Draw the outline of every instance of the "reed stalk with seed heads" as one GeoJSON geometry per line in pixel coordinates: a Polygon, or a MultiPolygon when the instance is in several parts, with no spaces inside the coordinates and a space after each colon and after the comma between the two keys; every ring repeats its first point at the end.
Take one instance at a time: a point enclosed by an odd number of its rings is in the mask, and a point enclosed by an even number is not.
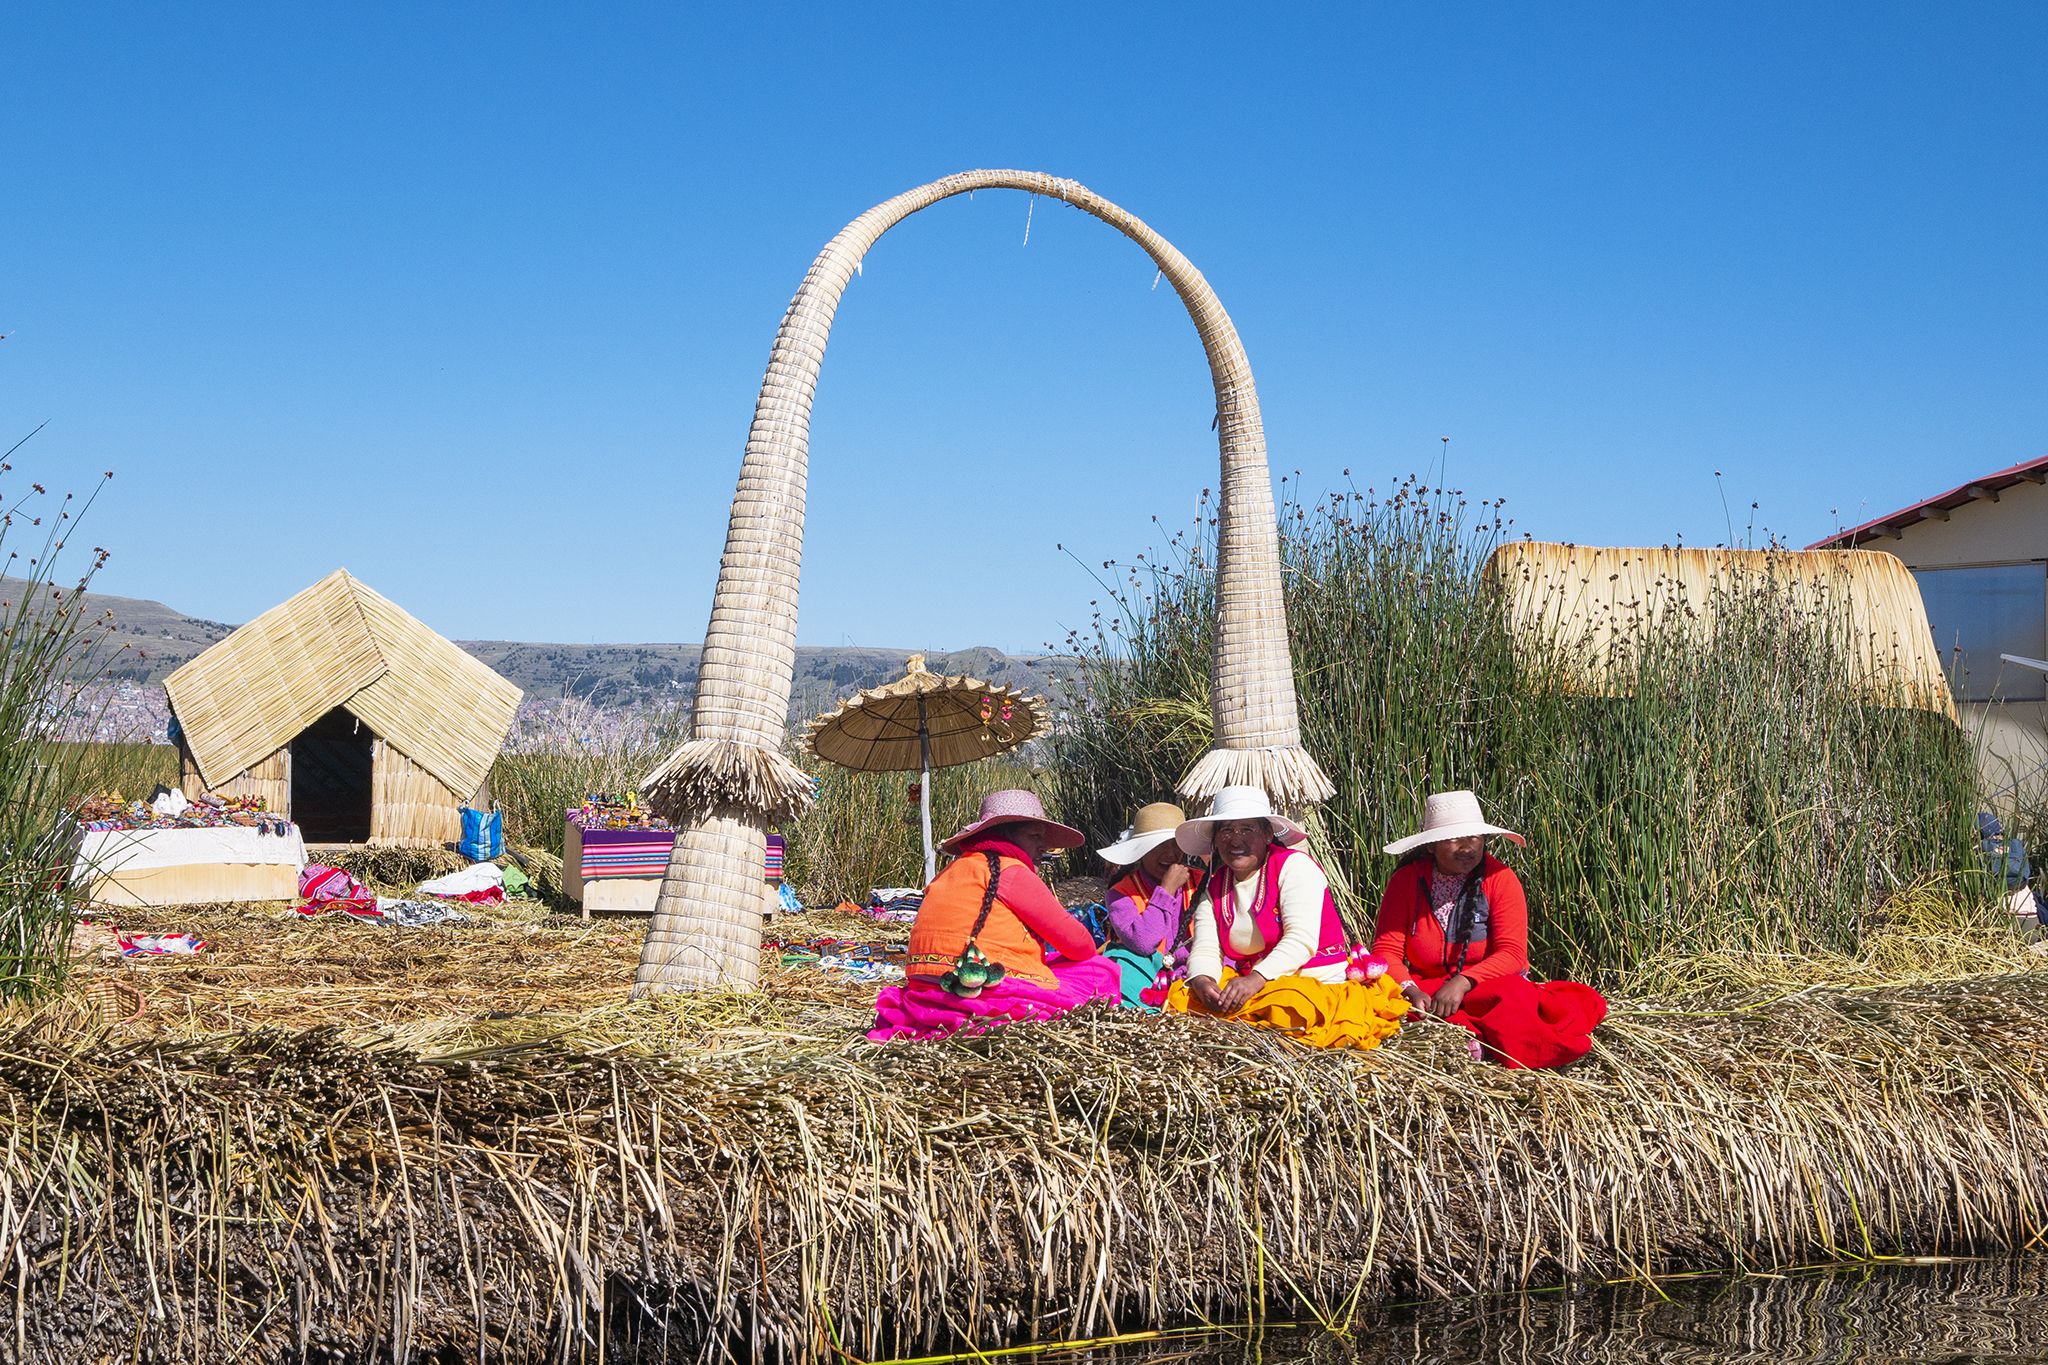
{"type": "MultiPolygon", "coordinates": [[[[53,498],[39,485],[0,491],[0,656],[0,1000],[38,995],[60,985],[67,965],[74,888],[68,888],[76,825],[71,812],[105,774],[108,759],[100,746],[64,742],[65,729],[78,723],[108,662],[109,615],[85,616],[85,592],[108,552],[97,548],[77,582],[67,585],[56,577],[64,546],[97,496],[53,498]]],[[[27,482],[0,458],[0,475],[27,482]]]]}

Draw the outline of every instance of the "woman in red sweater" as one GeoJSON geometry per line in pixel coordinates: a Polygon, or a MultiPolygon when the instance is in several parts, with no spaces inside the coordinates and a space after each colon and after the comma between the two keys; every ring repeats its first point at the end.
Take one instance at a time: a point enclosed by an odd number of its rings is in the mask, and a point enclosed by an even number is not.
{"type": "Polygon", "coordinates": [[[1411,854],[1391,876],[1379,909],[1374,947],[1417,1009],[1465,1028],[1479,1039],[1474,1054],[1492,1056],[1510,1068],[1563,1066],[1590,1050],[1590,1032],[1606,1015],[1605,1001],[1589,987],[1573,982],[1534,984],[1528,978],[1528,911],[1522,887],[1515,873],[1483,850],[1490,833],[1525,846],[1522,835],[1486,822],[1476,796],[1468,790],[1430,795],[1421,832],[1386,847],[1389,855],[1411,854]]]}

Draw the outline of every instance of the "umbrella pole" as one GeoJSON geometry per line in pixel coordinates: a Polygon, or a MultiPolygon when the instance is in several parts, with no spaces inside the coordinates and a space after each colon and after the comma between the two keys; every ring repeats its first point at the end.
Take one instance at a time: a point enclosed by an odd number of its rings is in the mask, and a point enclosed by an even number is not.
{"type": "Polygon", "coordinates": [[[929,732],[924,698],[919,697],[919,731],[921,762],[920,800],[923,841],[925,857],[925,885],[929,885],[936,877],[936,858],[931,829],[930,798],[931,774],[929,732]]]}

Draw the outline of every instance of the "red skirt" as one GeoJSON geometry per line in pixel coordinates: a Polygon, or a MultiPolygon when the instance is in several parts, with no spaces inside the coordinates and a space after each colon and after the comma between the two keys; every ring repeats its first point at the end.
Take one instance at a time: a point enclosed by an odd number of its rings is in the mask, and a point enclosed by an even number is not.
{"type": "MultiPolygon", "coordinates": [[[[1605,998],[1589,986],[1571,981],[1534,984],[1517,973],[1473,986],[1447,1020],[1476,1035],[1485,1053],[1509,1069],[1556,1068],[1578,1060],[1590,1050],[1590,1033],[1607,1015],[1605,998]]],[[[1432,997],[1446,978],[1416,978],[1416,985],[1432,997]]]]}

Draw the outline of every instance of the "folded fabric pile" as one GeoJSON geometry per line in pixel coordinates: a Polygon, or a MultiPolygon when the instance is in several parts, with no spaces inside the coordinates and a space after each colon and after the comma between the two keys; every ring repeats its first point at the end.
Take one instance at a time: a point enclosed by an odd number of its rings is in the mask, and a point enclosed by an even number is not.
{"type": "Polygon", "coordinates": [[[284,817],[266,812],[264,797],[222,796],[209,793],[189,801],[175,788],[152,802],[126,800],[118,791],[88,798],[74,812],[81,827],[88,831],[252,827],[262,834],[288,835],[293,823],[284,817]]]}
{"type": "Polygon", "coordinates": [[[883,923],[914,923],[923,898],[922,888],[899,888],[872,888],[870,902],[858,911],[883,923]]]}
{"type": "Polygon", "coordinates": [[[366,886],[345,870],[321,864],[308,864],[299,875],[299,894],[303,900],[315,903],[340,900],[365,901],[373,898],[366,886]]]}
{"type": "Polygon", "coordinates": [[[378,915],[383,923],[404,927],[420,927],[445,922],[468,921],[472,916],[440,901],[429,902],[381,897],[375,902],[378,915]]]}
{"type": "Polygon", "coordinates": [[[672,828],[667,820],[648,811],[638,805],[637,796],[629,793],[624,803],[600,794],[589,795],[581,807],[566,812],[568,821],[585,830],[621,830],[640,829],[668,831],[672,828]]]}
{"type": "Polygon", "coordinates": [[[482,904],[502,904],[505,899],[505,871],[493,863],[476,863],[463,870],[421,883],[416,891],[421,895],[482,904]]]}
{"type": "Polygon", "coordinates": [[[194,934],[186,933],[128,936],[115,930],[122,957],[154,955],[195,955],[210,949],[208,943],[194,934]]]}
{"type": "Polygon", "coordinates": [[[361,919],[377,919],[380,915],[376,898],[367,894],[360,898],[334,898],[306,902],[293,907],[298,914],[308,917],[317,917],[333,913],[346,913],[361,919]]]}

